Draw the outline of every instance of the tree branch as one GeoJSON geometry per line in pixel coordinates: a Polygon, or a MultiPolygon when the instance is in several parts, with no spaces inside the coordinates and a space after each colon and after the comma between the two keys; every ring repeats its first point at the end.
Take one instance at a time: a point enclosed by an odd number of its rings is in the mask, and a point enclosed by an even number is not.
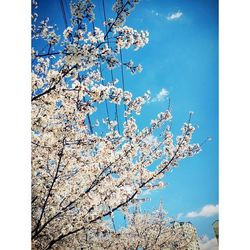
{"type": "Polygon", "coordinates": [[[45,200],[44,205],[43,205],[41,214],[37,223],[37,224],[36,228],[31,232],[35,232],[34,236],[36,236],[39,228],[40,226],[41,221],[45,211],[45,209],[47,205],[48,200],[51,194],[51,192],[56,181],[58,176],[60,166],[63,155],[64,147],[65,147],[64,143],[64,139],[63,142],[63,146],[61,150],[58,155],[59,155],[59,158],[57,166],[56,172],[51,185],[45,200]]]}

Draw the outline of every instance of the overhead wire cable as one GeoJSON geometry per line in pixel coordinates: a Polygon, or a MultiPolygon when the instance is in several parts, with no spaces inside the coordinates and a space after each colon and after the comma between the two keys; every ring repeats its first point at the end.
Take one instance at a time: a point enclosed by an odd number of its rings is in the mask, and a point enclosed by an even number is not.
{"type": "MultiPolygon", "coordinates": [[[[120,48],[120,53],[121,67],[122,82],[123,95],[124,97],[125,86],[124,73],[123,64],[123,60],[122,51],[120,48]]],[[[126,112],[126,106],[124,103],[124,112],[126,112]]],[[[125,116],[124,115],[125,119],[125,120],[127,124],[127,117],[125,116]]]]}
{"type": "MultiPolygon", "coordinates": [[[[117,123],[118,132],[120,133],[119,119],[118,114],[118,106],[119,105],[115,104],[115,119],[117,123]]],[[[102,0],[102,4],[103,10],[104,18],[105,24],[107,20],[106,15],[105,5],[104,0],[102,0]]],[[[105,25],[107,40],[108,46],[110,45],[109,41],[109,37],[108,33],[107,26],[105,25]]],[[[111,74],[111,78],[112,82],[114,82],[114,78],[113,71],[114,70],[110,69],[111,74]]]]}
{"type": "Polygon", "coordinates": [[[60,4],[63,16],[65,27],[66,29],[68,26],[68,24],[65,10],[63,0],[59,0],[60,2],[60,4]]]}

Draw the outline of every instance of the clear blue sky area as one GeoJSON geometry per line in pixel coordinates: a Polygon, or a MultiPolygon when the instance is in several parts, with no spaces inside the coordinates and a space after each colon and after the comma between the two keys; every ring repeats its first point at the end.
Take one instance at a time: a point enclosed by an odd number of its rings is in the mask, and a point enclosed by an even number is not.
{"type": "MultiPolygon", "coordinates": [[[[173,117],[173,133],[177,136],[183,123],[188,120],[188,111],[194,111],[193,123],[199,126],[192,141],[201,143],[209,135],[213,140],[205,144],[201,153],[195,157],[182,161],[179,166],[166,176],[164,180],[168,183],[168,187],[149,194],[151,201],[144,204],[143,209],[148,211],[159,206],[161,200],[170,216],[175,217],[181,213],[180,221],[191,221],[197,228],[199,235],[208,235],[210,239],[214,237],[212,224],[219,216],[190,218],[184,217],[188,212],[199,211],[207,204],[218,205],[218,4],[217,0],[192,0],[188,1],[178,0],[142,0],[137,6],[135,11],[128,17],[126,24],[138,30],[149,30],[149,44],[139,51],[127,50],[123,52],[124,62],[131,59],[136,63],[141,63],[143,67],[142,73],[133,76],[125,70],[125,83],[126,89],[130,90],[134,96],[142,95],[145,91],[150,90],[153,98],[164,88],[169,91],[173,117]],[[173,13],[182,13],[178,18],[168,19],[173,13]]],[[[40,6],[38,12],[40,16],[49,16],[52,24],[56,22],[60,31],[64,28],[63,17],[59,0],[44,0],[38,2],[40,6]]],[[[168,99],[164,101],[157,101],[144,105],[142,113],[137,119],[140,128],[148,126],[151,119],[155,118],[158,113],[165,110],[168,105],[168,99]]],[[[95,25],[103,29],[103,14],[101,0],[95,0],[96,8],[96,18],[95,25]]],[[[107,17],[115,17],[111,10],[112,1],[105,1],[107,17]]],[[[66,13],[69,23],[69,7],[66,0],[65,5],[66,13]]],[[[122,223],[122,219],[118,216],[116,223],[119,227],[122,223]]],[[[115,77],[120,78],[120,72],[114,71],[115,77]]],[[[44,46],[39,43],[40,49],[44,46]]]]}

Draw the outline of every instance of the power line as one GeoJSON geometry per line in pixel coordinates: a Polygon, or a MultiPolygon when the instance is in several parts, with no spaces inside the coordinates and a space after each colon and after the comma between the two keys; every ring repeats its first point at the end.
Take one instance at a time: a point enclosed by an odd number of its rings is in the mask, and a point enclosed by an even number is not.
{"type": "MultiPolygon", "coordinates": [[[[105,98],[105,103],[106,111],[108,119],[108,122],[110,122],[110,119],[108,105],[107,101],[105,98]]],[[[104,86],[103,75],[102,71],[101,60],[99,65],[100,65],[99,69],[100,67],[101,81],[104,86]]]]}
{"type": "MultiPolygon", "coordinates": [[[[120,53],[121,67],[122,80],[122,84],[123,94],[125,90],[125,84],[124,75],[123,62],[122,51],[120,48],[120,53]]],[[[124,110],[126,113],[126,106],[124,103],[124,110]]],[[[125,115],[125,120],[127,124],[127,119],[125,115]]]]}
{"type": "MultiPolygon", "coordinates": [[[[118,106],[119,105],[115,104],[115,119],[117,122],[117,126],[119,134],[120,132],[119,120],[118,113],[118,106]]],[[[104,18],[105,23],[107,19],[106,16],[105,5],[104,0],[102,0],[102,3],[104,18]]],[[[106,24],[105,26],[107,39],[108,47],[110,43],[109,44],[109,39],[108,32],[106,24]]],[[[111,78],[112,82],[114,82],[114,78],[113,71],[114,70],[110,69],[111,74],[111,78]]]]}
{"type": "MultiPolygon", "coordinates": [[[[103,80],[103,74],[102,70],[101,61],[99,57],[99,68],[101,77],[101,81],[102,85],[106,85],[103,80]]],[[[105,107],[108,120],[108,123],[110,123],[110,117],[109,113],[108,104],[107,100],[105,98],[105,107]]],[[[93,32],[95,31],[95,23],[93,20],[92,24],[93,32]]]]}
{"type": "Polygon", "coordinates": [[[68,4],[67,0],[63,0],[65,1],[65,5],[69,15],[70,16],[71,11],[68,4]]]}
{"type": "MultiPolygon", "coordinates": [[[[90,133],[93,134],[93,128],[90,118],[89,114],[87,114],[87,118],[89,125],[90,133]]],[[[85,96],[84,98],[83,96],[83,101],[86,102],[85,96]]]]}
{"type": "Polygon", "coordinates": [[[65,27],[66,29],[68,26],[67,19],[65,10],[63,0],[60,0],[60,4],[63,15],[63,16],[65,27]]]}

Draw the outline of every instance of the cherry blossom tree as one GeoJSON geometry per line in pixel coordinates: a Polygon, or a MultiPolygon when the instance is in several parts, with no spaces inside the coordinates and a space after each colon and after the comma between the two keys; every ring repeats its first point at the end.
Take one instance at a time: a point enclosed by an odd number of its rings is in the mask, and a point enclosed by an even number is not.
{"type": "MultiPolygon", "coordinates": [[[[129,49],[139,50],[149,42],[147,31],[138,31],[130,27],[125,26],[126,19],[136,6],[137,0],[116,0],[113,6],[115,18],[105,20],[103,30],[95,26],[94,4],[89,0],[84,0],[71,3],[71,25],[65,29],[62,35],[58,35],[54,27],[50,25],[48,18],[38,22],[38,16],[35,12],[37,5],[33,0],[32,27],[32,36],[33,44],[42,39],[47,43],[48,49],[46,53],[41,52],[33,45],[32,52],[32,91],[31,95],[32,109],[32,243],[33,249],[83,249],[87,237],[89,243],[94,236],[96,242],[101,240],[105,233],[111,230],[108,221],[104,219],[113,216],[114,211],[128,212],[129,207],[142,201],[141,195],[145,190],[162,188],[165,184],[161,180],[171,169],[177,166],[179,161],[187,157],[191,157],[200,151],[200,144],[191,144],[191,139],[195,129],[191,124],[191,113],[188,121],[184,123],[179,136],[174,140],[170,124],[172,117],[169,108],[156,116],[149,126],[139,131],[137,125],[136,118],[140,113],[142,106],[151,98],[148,91],[143,96],[133,97],[132,93],[119,86],[119,79],[112,79],[108,81],[103,74],[102,69],[112,70],[119,67],[124,67],[128,69],[134,74],[142,70],[142,65],[135,65],[132,61],[122,62],[122,50],[129,49]],[[109,105],[124,108],[123,117],[123,123],[119,132],[119,119],[111,119],[108,114],[103,117],[102,124],[91,125],[91,117],[98,112],[98,108],[104,106],[108,109],[109,105]],[[154,140],[149,140],[158,129],[162,129],[161,136],[154,140]],[[94,132],[95,125],[101,127],[102,133],[94,132]],[[160,162],[152,171],[152,163],[160,162]]],[[[133,226],[120,232],[122,239],[133,231],[133,226]]],[[[135,220],[139,223],[141,214],[129,220],[135,220]]],[[[157,231],[153,226],[152,233],[154,240],[157,231]]],[[[157,240],[161,242],[161,234],[157,240]]]]}
{"type": "Polygon", "coordinates": [[[126,213],[126,220],[129,224],[119,230],[120,231],[113,230],[109,227],[102,231],[94,230],[87,230],[82,238],[81,247],[83,249],[103,249],[114,250],[118,249],[129,250],[139,249],[148,250],[146,249],[154,250],[169,249],[173,250],[188,249],[192,249],[193,243],[196,243],[197,237],[195,228],[189,223],[181,223],[174,221],[166,216],[167,214],[162,205],[152,213],[141,213],[141,211],[137,209],[130,213],[126,213]]]}

